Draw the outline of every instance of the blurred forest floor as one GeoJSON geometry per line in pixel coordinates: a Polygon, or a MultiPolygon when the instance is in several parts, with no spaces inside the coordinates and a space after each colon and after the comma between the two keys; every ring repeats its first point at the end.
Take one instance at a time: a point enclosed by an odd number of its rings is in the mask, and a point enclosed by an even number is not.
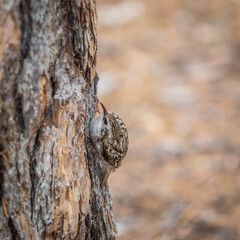
{"type": "Polygon", "coordinates": [[[98,27],[98,59],[97,68],[100,75],[99,88],[100,99],[110,111],[116,111],[128,126],[130,142],[129,151],[120,169],[110,176],[109,183],[114,202],[114,211],[120,240],[146,240],[150,239],[173,240],[240,240],[240,234],[240,78],[240,2],[236,0],[201,0],[197,1],[187,0],[137,0],[133,1],[105,0],[97,0],[99,22],[98,27]]]}

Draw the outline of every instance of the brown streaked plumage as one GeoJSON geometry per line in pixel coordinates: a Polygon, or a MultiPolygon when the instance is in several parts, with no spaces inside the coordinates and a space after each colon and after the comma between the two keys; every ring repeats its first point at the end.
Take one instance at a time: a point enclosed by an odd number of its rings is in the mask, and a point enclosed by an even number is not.
{"type": "Polygon", "coordinates": [[[116,113],[108,112],[102,103],[101,104],[104,111],[99,115],[93,119],[90,125],[90,135],[96,149],[103,159],[102,164],[105,176],[101,185],[106,185],[108,177],[110,173],[121,166],[122,161],[127,153],[128,147],[128,135],[126,126],[116,113]]]}

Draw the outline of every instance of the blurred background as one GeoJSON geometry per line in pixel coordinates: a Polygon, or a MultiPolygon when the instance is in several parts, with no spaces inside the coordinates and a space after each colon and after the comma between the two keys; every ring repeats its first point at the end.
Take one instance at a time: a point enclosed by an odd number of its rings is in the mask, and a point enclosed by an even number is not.
{"type": "Polygon", "coordinates": [[[109,183],[114,205],[114,212],[120,240],[146,240],[150,239],[171,240],[240,240],[240,234],[240,78],[240,0],[97,0],[98,18],[98,60],[97,67],[100,77],[98,90],[100,99],[109,110],[117,113],[125,122],[128,127],[130,142],[129,150],[121,168],[110,176],[109,183]]]}

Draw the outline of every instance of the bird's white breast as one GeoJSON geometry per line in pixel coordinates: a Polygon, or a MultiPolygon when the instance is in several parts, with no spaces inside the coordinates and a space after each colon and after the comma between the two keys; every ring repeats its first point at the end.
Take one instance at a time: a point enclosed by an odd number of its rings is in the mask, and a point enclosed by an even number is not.
{"type": "Polygon", "coordinates": [[[90,136],[94,144],[97,151],[101,154],[101,143],[100,145],[99,140],[101,136],[102,121],[103,117],[103,113],[101,113],[101,114],[97,116],[91,121],[90,126],[90,136]]]}

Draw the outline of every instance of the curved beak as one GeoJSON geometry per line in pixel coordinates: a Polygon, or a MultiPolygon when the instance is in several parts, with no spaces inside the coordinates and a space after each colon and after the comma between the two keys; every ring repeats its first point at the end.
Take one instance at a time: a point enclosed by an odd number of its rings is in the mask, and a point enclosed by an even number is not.
{"type": "Polygon", "coordinates": [[[104,111],[104,115],[107,115],[107,111],[104,105],[100,102],[101,105],[104,111]]]}

